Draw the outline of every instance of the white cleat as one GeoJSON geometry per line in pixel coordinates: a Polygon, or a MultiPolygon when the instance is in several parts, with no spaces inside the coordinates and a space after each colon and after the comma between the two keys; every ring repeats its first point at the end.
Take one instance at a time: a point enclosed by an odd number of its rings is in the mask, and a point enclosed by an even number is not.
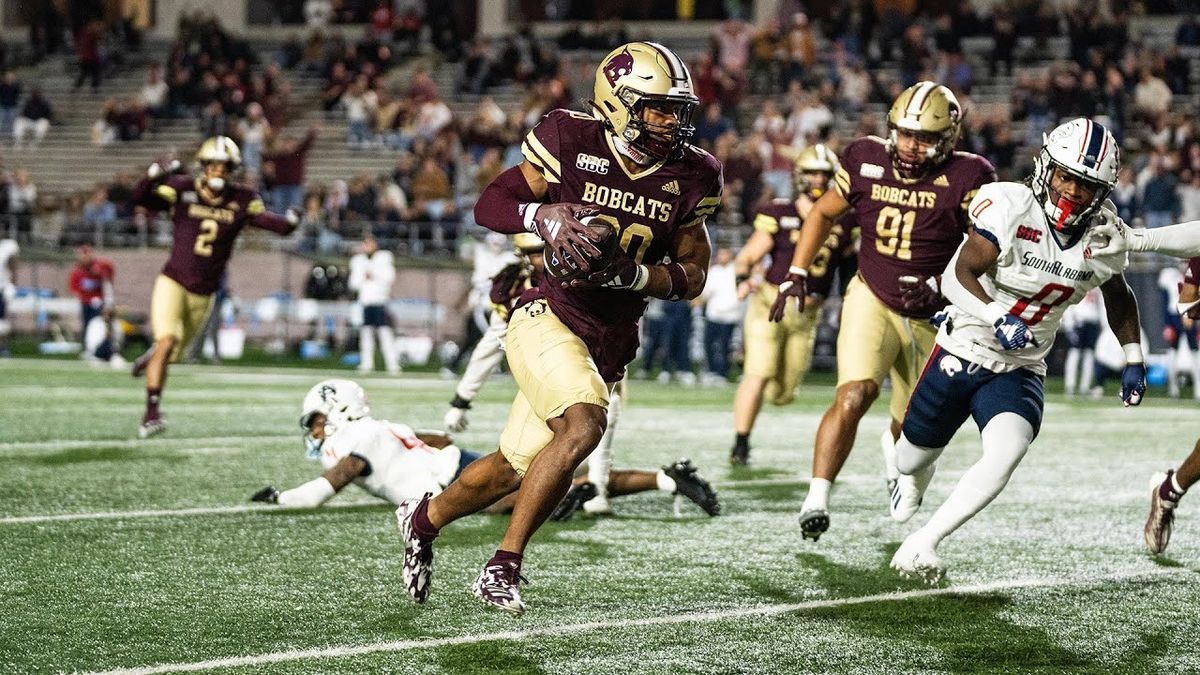
{"type": "Polygon", "coordinates": [[[601,495],[593,498],[583,503],[582,507],[585,513],[592,515],[611,515],[613,512],[611,505],[607,497],[601,495]]]}
{"type": "Polygon", "coordinates": [[[900,475],[893,488],[889,505],[890,514],[893,520],[899,523],[905,523],[915,515],[922,505],[924,490],[919,486],[915,477],[910,475],[900,475]]]}
{"type": "Polygon", "coordinates": [[[924,540],[916,539],[910,535],[902,544],[892,558],[890,566],[899,572],[905,579],[917,579],[922,580],[931,585],[935,585],[943,579],[947,569],[946,565],[937,555],[933,545],[924,540]]]}
{"type": "Polygon", "coordinates": [[[1153,475],[1150,480],[1151,504],[1150,512],[1144,528],[1144,542],[1149,553],[1156,555],[1163,553],[1166,549],[1169,543],[1171,535],[1175,509],[1178,504],[1178,495],[1169,494],[1176,499],[1164,498],[1161,488],[1172,472],[1161,472],[1153,475]]]}

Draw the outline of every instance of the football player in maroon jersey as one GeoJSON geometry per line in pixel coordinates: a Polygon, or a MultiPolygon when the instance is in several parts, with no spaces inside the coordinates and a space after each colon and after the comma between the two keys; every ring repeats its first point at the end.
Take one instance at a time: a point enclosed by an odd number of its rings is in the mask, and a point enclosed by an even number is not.
{"type": "Polygon", "coordinates": [[[508,361],[519,389],[497,451],[475,462],[439,496],[403,504],[396,510],[405,547],[404,576],[408,592],[419,603],[429,596],[433,543],[440,528],[517,490],[512,518],[502,542],[477,579],[472,591],[484,602],[519,616],[525,609],[518,590],[522,557],[529,539],[567,493],[575,468],[593,451],[605,430],[608,394],[638,350],[638,323],[650,296],[672,300],[691,300],[703,291],[711,250],[704,223],[720,204],[722,185],[721,163],[687,141],[694,130],[690,122],[697,103],[688,69],[673,52],[655,43],[636,42],[619,47],[604,58],[596,72],[592,115],[559,110],[550,111],[523,140],[524,163],[503,173],[488,186],[475,207],[476,221],[492,230],[512,234],[535,231],[546,243],[546,256],[576,259],[583,275],[568,281],[548,274],[538,286],[523,293],[512,314],[506,336],[508,361]],[[600,254],[589,228],[578,219],[586,211],[612,224],[620,247],[611,262],[594,270],[588,260],[600,254]]]}
{"type": "Polygon", "coordinates": [[[929,318],[945,304],[939,289],[940,276],[970,227],[966,209],[980,185],[997,180],[993,166],[981,156],[954,150],[961,127],[962,109],[951,90],[926,80],[903,91],[888,114],[889,138],[863,137],[845,147],[832,189],[820,198],[806,218],[791,265],[772,310],[772,320],[781,320],[789,300],[795,297],[804,309],[811,267],[835,223],[852,208],[860,230],[859,273],[846,290],[837,347],[838,383],[834,402],[822,418],[815,440],[812,480],[799,519],[804,538],[817,540],[829,525],[829,491],[854,443],[859,422],[879,394],[884,378],[891,374],[891,430],[882,437],[888,465],[889,493],[896,476],[893,448],[911,391],[931,350],[936,332],[929,318]]]}
{"type": "Polygon", "coordinates": [[[853,254],[849,217],[833,227],[812,267],[807,289],[809,299],[803,312],[789,310],[782,322],[769,321],[769,310],[778,295],[778,284],[786,278],[803,220],[817,199],[830,188],[838,165],[836,155],[823,144],[810,146],[797,155],[792,176],[797,199],[776,199],[759,210],[753,223],[755,231],[734,260],[739,298],[750,298],[743,329],[745,356],[744,372],[734,399],[735,442],[729,459],[733,465],[745,465],[749,458],[749,437],[766,396],[774,406],[785,405],[793,400],[796,388],[809,367],[823,300],[827,295],[844,254],[853,254]],[[771,262],[762,280],[751,275],[753,268],[769,254],[771,262]]]}
{"type": "Polygon", "coordinates": [[[177,360],[190,341],[204,325],[239,233],[247,224],[283,235],[290,234],[299,221],[297,214],[290,212],[285,216],[267,212],[259,194],[251,188],[233,183],[241,162],[239,148],[229,137],[219,136],[204,140],[195,157],[195,176],[179,172],[178,161],[167,167],[154,163],[133,191],[132,203],[154,211],[169,211],[173,225],[173,242],[169,258],[155,282],[151,300],[151,319],[155,344],[134,363],[134,377],[145,375],[147,396],[145,412],[138,433],[140,438],[148,438],[165,430],[166,425],[158,409],[169,363],[177,360]]]}

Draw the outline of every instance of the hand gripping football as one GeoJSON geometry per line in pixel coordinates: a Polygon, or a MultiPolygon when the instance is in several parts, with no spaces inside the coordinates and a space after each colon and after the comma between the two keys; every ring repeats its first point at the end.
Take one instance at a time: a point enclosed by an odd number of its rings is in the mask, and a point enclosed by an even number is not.
{"type": "MultiPolygon", "coordinates": [[[[588,227],[593,241],[601,253],[598,257],[588,257],[590,268],[586,273],[580,270],[571,256],[567,256],[566,260],[560,260],[558,256],[547,249],[546,266],[547,272],[552,276],[564,281],[572,280],[603,269],[610,264],[616,252],[618,240],[615,228],[610,220],[598,218],[597,216],[585,216],[579,220],[588,227]]],[[[575,251],[574,255],[582,255],[575,251]]]]}

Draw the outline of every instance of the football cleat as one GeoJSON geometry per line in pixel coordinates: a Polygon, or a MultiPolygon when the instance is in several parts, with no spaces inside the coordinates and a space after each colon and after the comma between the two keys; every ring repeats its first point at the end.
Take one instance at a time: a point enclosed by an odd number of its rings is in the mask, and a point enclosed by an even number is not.
{"type": "Polygon", "coordinates": [[[663,472],[669,477],[675,481],[676,487],[674,494],[681,495],[691,500],[710,516],[719,515],[721,509],[716,492],[708,481],[699,475],[697,470],[689,459],[684,458],[668,466],[663,467],[663,472]]]}
{"type": "Polygon", "coordinates": [[[894,496],[897,482],[900,474],[897,464],[895,442],[892,436],[890,429],[885,429],[880,439],[883,459],[887,492],[890,496],[894,496]]]}
{"type": "Polygon", "coordinates": [[[1150,513],[1144,528],[1144,539],[1147,550],[1152,554],[1157,555],[1165,551],[1168,545],[1172,531],[1174,515],[1174,510],[1178,503],[1178,495],[1168,489],[1168,496],[1163,495],[1163,486],[1173,473],[1173,470],[1163,473],[1157,473],[1152,476],[1150,481],[1151,497],[1151,506],[1150,513]],[[1177,497],[1172,500],[1168,497],[1177,497]]]}
{"type": "Polygon", "coordinates": [[[892,558],[890,566],[899,572],[905,579],[917,579],[922,580],[931,585],[938,584],[944,577],[947,567],[935,552],[934,546],[927,541],[909,536],[901,545],[892,558]]]}
{"type": "Polygon", "coordinates": [[[611,515],[613,510],[607,496],[603,495],[599,495],[583,503],[582,507],[584,512],[590,515],[611,515]]]}
{"type": "Polygon", "coordinates": [[[402,570],[403,578],[407,592],[417,604],[425,602],[430,591],[433,558],[432,541],[424,541],[413,529],[413,515],[420,504],[430,498],[430,493],[426,493],[420,500],[414,499],[402,501],[396,510],[399,532],[405,547],[402,570]]]}
{"type": "Polygon", "coordinates": [[[154,347],[152,347],[136,359],[133,363],[131,370],[131,376],[135,378],[139,378],[143,376],[148,365],[155,351],[154,347]]]}
{"type": "Polygon", "coordinates": [[[597,489],[594,483],[585,482],[572,485],[562,500],[550,515],[550,520],[557,521],[564,521],[570,519],[578,509],[582,507],[585,503],[597,497],[597,489]]]}
{"type": "Polygon", "coordinates": [[[747,466],[750,450],[748,443],[746,444],[735,444],[731,450],[730,457],[730,464],[733,466],[747,466]]]}
{"type": "Polygon", "coordinates": [[[810,539],[815,542],[819,540],[820,536],[828,530],[830,522],[830,515],[828,509],[818,509],[803,510],[799,517],[799,522],[801,529],[803,539],[810,539]]]}
{"type": "Polygon", "coordinates": [[[138,430],[138,435],[139,439],[147,439],[165,432],[167,428],[165,420],[160,417],[153,417],[155,418],[143,419],[138,430]]]}
{"type": "Polygon", "coordinates": [[[496,607],[515,616],[521,616],[525,610],[525,606],[521,599],[518,584],[527,581],[520,573],[519,565],[513,561],[508,563],[486,565],[472,587],[472,592],[486,604],[496,607]]]}
{"type": "Polygon", "coordinates": [[[929,471],[923,486],[917,481],[917,476],[911,475],[901,475],[896,482],[892,492],[889,504],[891,518],[898,523],[904,523],[911,519],[922,505],[924,492],[929,483],[933,472],[929,471]]]}

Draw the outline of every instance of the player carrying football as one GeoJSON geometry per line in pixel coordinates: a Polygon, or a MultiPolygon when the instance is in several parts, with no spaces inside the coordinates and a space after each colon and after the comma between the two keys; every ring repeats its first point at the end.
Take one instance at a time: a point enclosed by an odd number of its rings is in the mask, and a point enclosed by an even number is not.
{"type": "Polygon", "coordinates": [[[824,145],[809,146],[797,156],[792,173],[797,200],[777,199],[764,207],[755,217],[753,233],[734,261],[739,299],[752,296],[744,322],[745,363],[743,376],[734,398],[735,441],[730,458],[732,465],[746,465],[749,457],[749,437],[766,396],[773,405],[782,406],[792,401],[796,388],[809,367],[823,300],[828,295],[834,276],[844,254],[852,254],[851,224],[848,217],[835,224],[811,265],[807,286],[808,299],[803,312],[788,309],[782,322],[770,322],[769,311],[778,295],[778,284],[785,279],[801,232],[800,226],[818,198],[828,190],[838,166],[836,155],[824,145]],[[768,254],[771,261],[763,282],[751,275],[753,268],[768,254]]]}
{"type": "Polygon", "coordinates": [[[1138,405],[1146,388],[1137,301],[1122,274],[1128,260],[1124,252],[1103,252],[1094,247],[1094,222],[1119,219],[1107,198],[1117,180],[1120,153],[1114,136],[1100,124],[1079,117],[1054,129],[1045,139],[1030,179],[1024,183],[1002,182],[982,187],[969,206],[973,230],[958,250],[942,278],[943,291],[951,303],[937,336],[937,344],[913,393],[895,451],[901,476],[890,507],[893,518],[904,523],[918,510],[940,454],[964,421],[972,416],[981,432],[983,453],[925,525],[907,537],[890,562],[900,573],[936,583],[947,568],[935,551],[940,542],[990,503],[1003,489],[1038,432],[1042,418],[1045,359],[1067,306],[1080,302],[1091,288],[1101,288],[1110,325],[1125,350],[1127,364],[1123,372],[1121,396],[1126,406],[1138,405]]]}
{"type": "MultiPolygon", "coordinates": [[[[890,371],[892,429],[883,436],[885,457],[889,456],[912,388],[933,344],[935,330],[928,320],[944,303],[938,288],[940,276],[968,228],[966,208],[980,186],[996,179],[990,162],[974,154],[953,151],[960,132],[962,108],[948,88],[926,80],[906,89],[895,101],[888,115],[888,139],[869,136],[853,141],[842,154],[833,189],[822,196],[807,215],[790,268],[771,311],[771,320],[782,321],[789,299],[797,298],[803,311],[815,261],[834,224],[852,208],[861,233],[858,276],[850,282],[843,302],[837,349],[838,384],[833,404],[824,414],[815,437],[812,480],[799,517],[803,536],[815,540],[829,528],[829,490],[853,447],[859,422],[878,396],[882,382],[890,371]]],[[[888,482],[896,478],[889,462],[888,482]]]]}
{"type": "Polygon", "coordinates": [[[155,282],[151,300],[151,322],[155,345],[134,363],[133,376],[146,375],[147,406],[138,432],[141,439],[163,432],[166,427],[159,411],[159,403],[166,380],[168,364],[177,361],[190,341],[204,325],[236,240],[243,227],[250,225],[285,235],[290,233],[298,222],[297,214],[279,215],[267,212],[259,195],[253,189],[232,183],[241,164],[239,148],[229,137],[219,136],[205,140],[196,154],[195,177],[178,171],[177,161],[166,168],[155,162],[135,188],[131,202],[154,211],[169,210],[173,224],[173,242],[170,257],[155,282]]]}
{"type": "Polygon", "coordinates": [[[408,591],[418,603],[428,598],[432,568],[432,544],[440,528],[517,490],[512,518],[498,550],[485,565],[472,590],[484,602],[518,615],[525,611],[518,588],[523,554],[530,538],[567,493],[574,470],[594,450],[605,430],[610,387],[621,379],[638,346],[638,323],[650,296],[674,300],[694,299],[703,290],[711,252],[704,221],[719,206],[722,183],[720,162],[687,142],[693,131],[691,120],[697,101],[687,68],[673,52],[655,43],[636,42],[619,47],[604,58],[596,72],[592,116],[554,109],[524,138],[524,163],[503,173],[486,188],[474,209],[477,222],[503,233],[535,232],[546,242],[549,275],[521,296],[506,333],[508,362],[519,389],[497,451],[472,464],[439,496],[404,503],[396,510],[405,547],[404,576],[408,591]],[[612,225],[618,246],[610,262],[602,260],[593,229],[579,220],[586,213],[612,225]],[[580,276],[567,277],[567,260],[574,260],[580,276]]]}
{"type": "MultiPolygon", "coordinates": [[[[1094,248],[1093,253],[1154,252],[1182,258],[1191,257],[1179,295],[1178,310],[1180,315],[1193,321],[1200,320],[1200,256],[1200,228],[1200,221],[1191,221],[1172,226],[1146,230],[1128,228],[1118,221],[1107,221],[1095,229],[1100,238],[1108,238],[1107,244],[1094,248]]],[[[1175,510],[1186,491],[1200,479],[1200,439],[1178,469],[1155,474],[1150,479],[1151,508],[1144,530],[1144,544],[1150,553],[1159,554],[1166,550],[1170,540],[1175,510]]]]}

